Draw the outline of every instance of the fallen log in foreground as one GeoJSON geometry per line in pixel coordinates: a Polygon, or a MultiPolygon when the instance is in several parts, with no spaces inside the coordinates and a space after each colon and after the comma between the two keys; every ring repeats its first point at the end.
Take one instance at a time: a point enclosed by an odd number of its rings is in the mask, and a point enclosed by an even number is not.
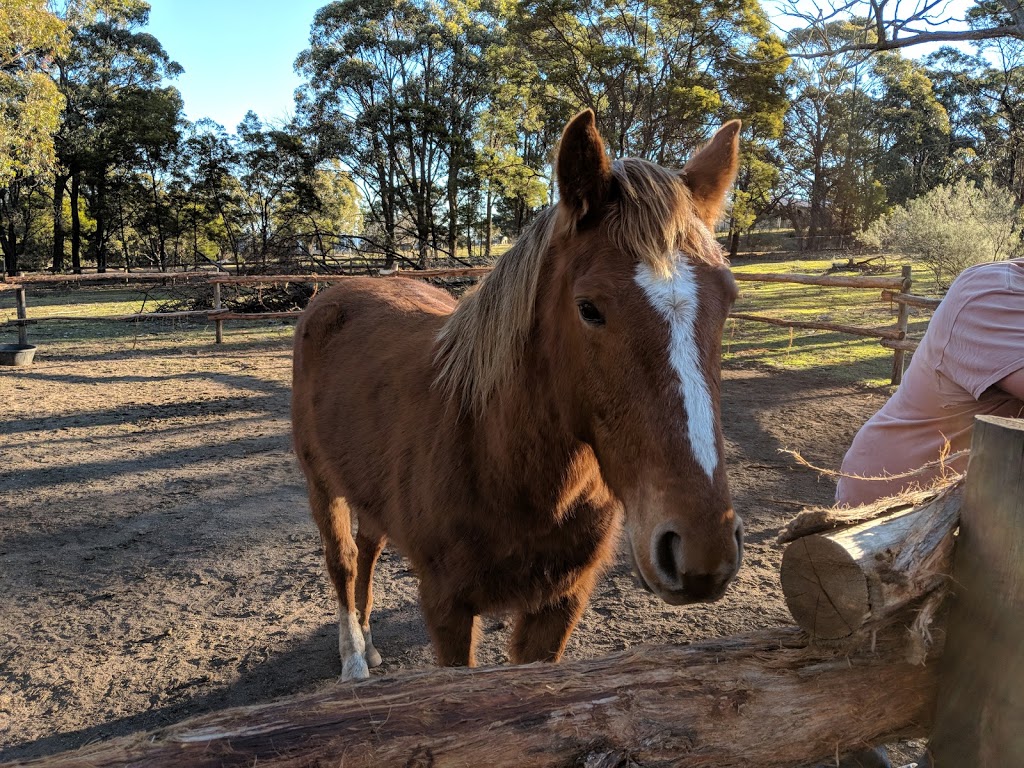
{"type": "Polygon", "coordinates": [[[290,766],[485,766],[489,768],[540,766],[671,766],[712,768],[786,768],[835,755],[856,747],[926,734],[936,682],[932,667],[904,663],[900,638],[881,640],[875,654],[831,656],[806,648],[806,637],[796,629],[780,629],[688,646],[645,646],[605,657],[562,664],[463,670],[442,669],[340,686],[271,703],[222,711],[156,731],[127,737],[27,763],[38,768],[102,768],[106,766],[256,766],[271,768],[290,766]]]}

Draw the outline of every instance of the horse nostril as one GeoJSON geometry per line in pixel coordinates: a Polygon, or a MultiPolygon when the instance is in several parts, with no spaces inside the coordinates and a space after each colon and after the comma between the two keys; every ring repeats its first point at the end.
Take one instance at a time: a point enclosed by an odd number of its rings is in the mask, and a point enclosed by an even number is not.
{"type": "Polygon", "coordinates": [[[671,583],[676,583],[682,569],[676,558],[676,552],[681,539],[679,535],[673,531],[667,531],[657,539],[655,547],[655,557],[657,566],[663,577],[671,583]]]}

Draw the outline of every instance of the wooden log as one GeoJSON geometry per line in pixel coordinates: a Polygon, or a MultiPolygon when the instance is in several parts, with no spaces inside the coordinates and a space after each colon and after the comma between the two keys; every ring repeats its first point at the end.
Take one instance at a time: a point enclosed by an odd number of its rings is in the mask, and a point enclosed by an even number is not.
{"type": "MultiPolygon", "coordinates": [[[[17,290],[22,287],[22,283],[8,283],[0,280],[0,291],[11,290],[17,290]]],[[[16,277],[11,279],[17,279],[16,277]]]]}
{"type": "Polygon", "coordinates": [[[443,669],[331,687],[269,704],[226,710],[152,732],[126,737],[25,764],[43,768],[102,768],[106,766],[259,766],[263,768],[310,766],[486,766],[491,767],[673,765],[682,768],[786,768],[833,756],[855,747],[919,735],[927,729],[935,683],[933,665],[908,665],[896,651],[900,641],[883,639],[876,654],[837,656],[807,649],[805,636],[795,630],[773,630],[689,646],[641,647],[602,658],[549,665],[476,669],[443,669]]]}
{"type": "Polygon", "coordinates": [[[948,582],[954,539],[962,497],[962,485],[957,482],[921,506],[835,532],[804,536],[793,541],[782,554],[781,581],[786,602],[795,620],[813,639],[833,641],[852,637],[861,630],[879,625],[907,606],[948,582]]]}
{"type": "Polygon", "coordinates": [[[899,303],[918,308],[934,310],[937,309],[941,302],[941,298],[928,297],[916,295],[904,292],[897,292],[889,290],[882,290],[882,300],[899,303]]]}
{"type": "Polygon", "coordinates": [[[902,339],[904,332],[893,329],[884,328],[878,329],[871,329],[826,322],[789,320],[736,312],[729,314],[730,318],[766,323],[785,327],[832,331],[846,334],[884,339],[902,339]]]}
{"type": "MultiPolygon", "coordinates": [[[[353,275],[327,274],[294,274],[288,275],[227,276],[217,275],[209,278],[210,283],[251,285],[296,282],[308,283],[312,282],[321,283],[341,282],[350,279],[353,275]]],[[[475,267],[471,268],[449,268],[422,270],[400,270],[380,277],[403,277],[421,279],[440,277],[484,276],[493,270],[493,267],[475,267]]]]}
{"type": "Polygon", "coordinates": [[[286,311],[278,311],[245,313],[235,312],[228,310],[223,310],[218,312],[212,312],[207,313],[210,318],[217,321],[230,320],[255,320],[296,318],[302,314],[302,310],[286,311]]]}
{"type": "Polygon", "coordinates": [[[955,601],[948,621],[947,656],[942,660],[940,692],[930,748],[933,768],[999,768],[1024,765],[1024,561],[1024,420],[980,415],[975,421],[959,538],[953,566],[955,601]]]}
{"type": "Polygon", "coordinates": [[[900,350],[907,352],[912,352],[916,351],[920,342],[909,339],[896,340],[888,339],[883,339],[879,342],[881,346],[891,349],[900,350]]]}
{"type": "Polygon", "coordinates": [[[130,282],[145,282],[169,280],[179,280],[208,279],[211,273],[198,272],[107,272],[105,273],[70,274],[52,274],[22,275],[15,277],[6,278],[6,281],[21,283],[46,284],[111,281],[130,282]]]}
{"type": "Polygon", "coordinates": [[[840,287],[901,290],[903,282],[903,277],[853,276],[819,275],[813,275],[793,273],[748,273],[732,271],[734,278],[738,281],[781,283],[791,283],[832,287],[840,287]]]}

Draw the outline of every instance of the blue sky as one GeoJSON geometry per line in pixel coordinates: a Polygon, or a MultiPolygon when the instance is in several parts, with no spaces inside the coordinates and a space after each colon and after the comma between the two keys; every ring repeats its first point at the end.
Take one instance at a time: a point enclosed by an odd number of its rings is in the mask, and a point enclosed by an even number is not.
{"type": "Polygon", "coordinates": [[[149,0],[152,9],[147,30],[159,39],[171,58],[183,66],[186,72],[173,82],[183,95],[187,118],[194,121],[209,116],[232,132],[246,112],[252,108],[265,122],[288,117],[293,109],[293,92],[301,81],[292,68],[298,52],[308,47],[309,31],[315,12],[329,0],[149,0]]]}

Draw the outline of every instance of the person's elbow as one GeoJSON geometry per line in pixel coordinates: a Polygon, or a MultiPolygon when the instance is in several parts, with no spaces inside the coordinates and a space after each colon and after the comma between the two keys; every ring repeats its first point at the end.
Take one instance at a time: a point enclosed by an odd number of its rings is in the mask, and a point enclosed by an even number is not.
{"type": "Polygon", "coordinates": [[[995,386],[1019,400],[1024,401],[1024,367],[998,381],[995,386]]]}

